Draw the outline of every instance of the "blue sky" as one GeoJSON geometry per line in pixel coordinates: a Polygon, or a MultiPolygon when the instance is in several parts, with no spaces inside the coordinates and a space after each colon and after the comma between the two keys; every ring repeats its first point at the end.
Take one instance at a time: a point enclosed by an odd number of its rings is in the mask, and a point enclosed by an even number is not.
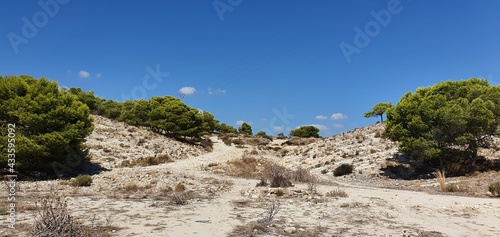
{"type": "Polygon", "coordinates": [[[407,92],[445,80],[457,80],[478,77],[489,79],[496,86],[500,80],[500,1],[477,1],[383,0],[379,1],[323,0],[312,1],[286,0],[268,1],[264,0],[168,1],[136,1],[58,0],[25,1],[5,0],[1,5],[4,10],[0,17],[0,75],[26,74],[58,81],[61,86],[81,88],[86,91],[91,90],[101,97],[120,101],[184,93],[183,101],[193,107],[209,111],[220,121],[236,127],[238,122],[245,121],[252,124],[254,132],[263,130],[271,134],[313,124],[319,127],[324,137],[375,123],[377,118],[367,119],[362,116],[376,103],[384,101],[396,103],[407,92]]]}

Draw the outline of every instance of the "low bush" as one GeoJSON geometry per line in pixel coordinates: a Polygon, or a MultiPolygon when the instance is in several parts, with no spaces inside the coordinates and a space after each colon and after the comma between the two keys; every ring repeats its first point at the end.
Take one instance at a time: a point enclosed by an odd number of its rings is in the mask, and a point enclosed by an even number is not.
{"type": "Polygon", "coordinates": [[[334,169],[334,176],[341,176],[345,175],[350,174],[352,173],[354,168],[352,164],[341,164],[341,165],[334,169]]]}
{"type": "Polygon", "coordinates": [[[132,183],[127,183],[123,188],[124,191],[131,192],[137,192],[140,188],[136,183],[130,182],[132,183]]]}
{"type": "Polygon", "coordinates": [[[97,225],[95,221],[95,217],[91,220],[92,224],[91,226],[85,226],[78,220],[73,217],[67,207],[67,201],[60,197],[56,196],[50,196],[52,197],[44,198],[36,203],[36,209],[34,219],[34,224],[30,232],[30,236],[45,237],[59,236],[98,237],[111,236],[109,222],[105,226],[97,225]]]}
{"type": "Polygon", "coordinates": [[[310,182],[313,177],[312,176],[309,169],[306,169],[300,166],[293,172],[293,180],[297,182],[310,182]]]}
{"type": "Polygon", "coordinates": [[[213,143],[209,138],[207,139],[203,139],[200,141],[200,145],[202,146],[205,151],[209,152],[213,151],[213,143]]]}
{"type": "Polygon", "coordinates": [[[267,168],[267,173],[268,177],[271,182],[271,184],[270,182],[271,187],[290,187],[292,186],[291,179],[293,175],[291,171],[282,166],[275,164],[270,164],[267,168]]]}
{"type": "Polygon", "coordinates": [[[262,178],[261,179],[259,182],[260,183],[257,183],[256,187],[264,187],[269,185],[269,184],[266,179],[262,178]]]}
{"type": "Polygon", "coordinates": [[[249,156],[245,155],[240,159],[232,160],[227,163],[231,166],[230,167],[229,174],[237,177],[248,178],[254,178],[258,177],[258,170],[257,168],[259,164],[259,162],[256,158],[249,156]]]}
{"type": "Polygon", "coordinates": [[[500,182],[497,182],[490,184],[488,188],[488,189],[492,194],[494,196],[500,197],[500,182]]]}
{"type": "Polygon", "coordinates": [[[329,197],[348,197],[348,194],[343,190],[339,189],[335,189],[333,190],[328,192],[325,194],[329,197]]]}
{"type": "Polygon", "coordinates": [[[150,166],[157,165],[164,163],[174,162],[174,160],[167,154],[161,154],[159,155],[142,158],[140,158],[136,160],[126,160],[121,163],[121,166],[124,167],[146,166],[150,166]]]}
{"type": "Polygon", "coordinates": [[[74,179],[71,181],[71,185],[77,187],[86,186],[90,186],[92,183],[92,177],[89,175],[81,175],[79,176],[78,176],[74,179]]]}

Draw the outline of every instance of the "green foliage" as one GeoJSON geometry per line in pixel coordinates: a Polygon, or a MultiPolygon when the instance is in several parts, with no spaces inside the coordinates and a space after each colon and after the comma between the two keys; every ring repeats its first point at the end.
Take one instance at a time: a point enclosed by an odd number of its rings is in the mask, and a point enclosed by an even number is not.
{"type": "Polygon", "coordinates": [[[216,130],[219,123],[219,121],[217,120],[215,120],[214,115],[206,111],[201,111],[203,112],[200,112],[202,116],[203,123],[202,127],[203,126],[202,130],[207,133],[212,133],[216,130]]]}
{"type": "Polygon", "coordinates": [[[497,182],[490,184],[488,188],[489,190],[492,194],[494,196],[500,197],[500,182],[497,182]]]}
{"type": "Polygon", "coordinates": [[[100,107],[99,107],[97,112],[98,114],[111,119],[117,119],[120,117],[122,109],[122,104],[114,100],[108,100],[102,102],[100,107]]]}
{"type": "Polygon", "coordinates": [[[98,114],[111,119],[116,119],[131,125],[148,127],[154,131],[173,137],[190,137],[199,138],[204,134],[213,132],[218,126],[219,121],[214,119],[214,115],[208,112],[195,109],[188,106],[175,97],[169,96],[161,97],[157,96],[147,100],[128,100],[122,103],[117,102],[113,100],[102,102],[98,108],[98,114]]]}
{"type": "Polygon", "coordinates": [[[265,131],[258,131],[260,132],[256,133],[256,137],[257,136],[265,137],[268,136],[265,131]]]}
{"type": "Polygon", "coordinates": [[[223,123],[219,125],[216,125],[216,131],[217,131],[223,134],[229,133],[233,133],[233,134],[237,133],[237,129],[224,123],[223,123]]]}
{"type": "Polygon", "coordinates": [[[277,139],[286,139],[286,137],[283,132],[281,132],[277,134],[277,139]]]}
{"type": "Polygon", "coordinates": [[[388,110],[393,107],[392,103],[388,102],[382,102],[378,103],[373,107],[371,111],[365,112],[364,116],[367,118],[376,117],[380,116],[381,122],[383,122],[383,114],[387,112],[387,110],[388,110]]]}
{"type": "Polygon", "coordinates": [[[76,95],[78,99],[89,107],[91,113],[97,113],[98,110],[101,105],[105,100],[96,96],[95,96],[93,91],[85,92],[80,88],[70,88],[67,92],[71,94],[76,95]]]}
{"type": "Polygon", "coordinates": [[[335,168],[333,172],[334,176],[341,176],[349,174],[353,172],[353,168],[354,168],[352,164],[341,164],[341,165],[336,168],[335,168]]]}
{"type": "Polygon", "coordinates": [[[238,129],[238,133],[245,135],[251,135],[253,134],[251,126],[247,123],[244,122],[238,129]]]}
{"type": "MultiPolygon", "coordinates": [[[[44,78],[38,79],[24,75],[19,76],[0,76],[0,124],[2,128],[0,132],[0,144],[8,144],[8,124],[15,124],[15,143],[16,167],[21,170],[34,170],[48,172],[52,172],[51,165],[55,162],[66,165],[66,159],[71,152],[81,152],[84,138],[93,131],[93,123],[88,106],[81,102],[76,95],[67,92],[63,89],[59,89],[57,82],[51,81],[44,78]]],[[[0,163],[1,167],[7,167],[7,157],[8,147],[3,145],[0,148],[0,163]]],[[[86,161],[87,157],[81,156],[77,162],[72,162],[73,167],[78,165],[82,162],[86,161]]]]}
{"type": "Polygon", "coordinates": [[[117,120],[135,126],[149,126],[148,119],[148,114],[151,109],[148,101],[142,99],[137,101],[128,100],[122,103],[121,108],[120,114],[117,120]]]}
{"type": "Polygon", "coordinates": [[[271,140],[272,140],[272,137],[268,135],[267,135],[265,131],[259,131],[255,136],[261,137],[264,138],[271,140]]]}
{"type": "Polygon", "coordinates": [[[78,187],[85,186],[90,186],[92,183],[92,177],[88,175],[80,175],[71,181],[71,185],[74,186],[78,187]]]}
{"type": "Polygon", "coordinates": [[[203,133],[203,116],[197,109],[191,108],[176,98],[171,96],[167,96],[163,97],[153,97],[150,101],[151,110],[148,115],[150,125],[155,131],[175,137],[185,136],[186,137],[194,137],[199,138],[203,133]]]}
{"type": "Polygon", "coordinates": [[[319,129],[313,126],[303,126],[299,128],[291,131],[290,134],[292,136],[306,138],[312,137],[319,138],[319,129]]]}
{"type": "Polygon", "coordinates": [[[439,83],[431,87],[420,88],[414,93],[410,92],[403,96],[396,106],[387,112],[386,132],[389,138],[399,141],[401,150],[415,159],[438,159],[442,168],[444,160],[457,158],[446,155],[461,152],[467,154],[465,158],[469,160],[471,170],[473,169],[477,156],[478,149],[482,147],[490,147],[492,143],[492,136],[496,134],[500,123],[500,86],[490,86],[486,80],[473,78],[468,80],[458,81],[448,81],[439,83]]]}

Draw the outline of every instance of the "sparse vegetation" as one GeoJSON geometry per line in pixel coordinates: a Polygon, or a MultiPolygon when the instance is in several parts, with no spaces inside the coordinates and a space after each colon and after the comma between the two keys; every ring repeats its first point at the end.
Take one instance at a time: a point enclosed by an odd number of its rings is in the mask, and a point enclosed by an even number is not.
{"type": "Polygon", "coordinates": [[[71,185],[74,186],[78,187],[85,186],[90,186],[92,183],[92,177],[89,175],[79,175],[81,176],[77,176],[75,179],[71,180],[71,185]]]}
{"type": "Polygon", "coordinates": [[[157,165],[164,163],[174,162],[174,160],[167,154],[161,154],[159,155],[146,157],[133,160],[126,160],[122,162],[121,166],[124,167],[146,166],[150,166],[157,165]]]}
{"type": "Polygon", "coordinates": [[[341,176],[345,175],[350,174],[353,172],[354,166],[351,164],[341,164],[341,165],[334,169],[333,174],[334,172],[334,176],[341,176]]]}
{"type": "Polygon", "coordinates": [[[178,205],[186,205],[191,198],[191,194],[190,193],[185,191],[180,191],[182,192],[175,192],[171,194],[171,200],[173,204],[178,205]]]}
{"type": "Polygon", "coordinates": [[[259,165],[259,161],[255,158],[250,156],[243,156],[242,158],[234,160],[228,162],[229,166],[229,174],[234,176],[246,178],[255,178],[259,176],[258,170],[257,167],[259,165]]]}
{"type": "Polygon", "coordinates": [[[89,226],[83,225],[81,221],[76,219],[70,213],[67,207],[67,201],[58,196],[50,196],[52,197],[45,198],[37,202],[34,223],[31,232],[31,236],[44,237],[60,236],[91,237],[104,237],[111,236],[109,229],[110,222],[106,223],[106,226],[98,225],[95,220],[95,216],[91,221],[93,225],[89,226]]]}
{"type": "Polygon", "coordinates": [[[123,188],[124,191],[131,192],[136,192],[140,189],[139,185],[135,184],[137,183],[131,182],[129,183],[127,183],[123,188]]]}
{"type": "Polygon", "coordinates": [[[300,128],[293,130],[290,132],[290,136],[292,136],[304,138],[311,138],[309,137],[319,138],[319,129],[313,126],[301,126],[300,128]]]}
{"type": "Polygon", "coordinates": [[[257,183],[256,187],[264,187],[269,185],[268,181],[264,178],[261,178],[259,182],[260,183],[257,183]]]}
{"type": "Polygon", "coordinates": [[[491,192],[493,196],[500,197],[500,182],[497,182],[493,183],[488,186],[488,190],[491,192]]]}
{"type": "Polygon", "coordinates": [[[444,191],[443,192],[447,190],[446,183],[446,179],[444,170],[442,171],[437,170],[435,173],[437,179],[440,187],[441,191],[444,191]]]}
{"type": "Polygon", "coordinates": [[[268,209],[263,215],[263,218],[259,220],[259,222],[264,223],[270,224],[273,220],[278,212],[279,212],[281,208],[281,204],[275,201],[274,200],[268,209]]]}
{"type": "Polygon", "coordinates": [[[335,189],[326,193],[326,196],[331,197],[340,197],[345,198],[343,197],[348,197],[348,194],[343,190],[339,189],[335,189]]]}
{"type": "Polygon", "coordinates": [[[270,181],[270,186],[273,187],[290,187],[292,186],[291,179],[293,175],[291,171],[282,166],[275,164],[270,164],[267,170],[267,173],[270,181]]]}

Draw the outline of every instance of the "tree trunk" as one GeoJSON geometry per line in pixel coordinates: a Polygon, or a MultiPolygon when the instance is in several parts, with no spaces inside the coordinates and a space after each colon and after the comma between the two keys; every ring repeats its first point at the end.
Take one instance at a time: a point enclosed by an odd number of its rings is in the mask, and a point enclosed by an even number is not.
{"type": "Polygon", "coordinates": [[[383,114],[380,114],[380,117],[382,123],[383,121],[383,114]]]}
{"type": "Polygon", "coordinates": [[[478,150],[477,148],[473,148],[471,156],[472,156],[470,161],[469,172],[472,174],[475,170],[475,164],[478,158],[477,152],[478,154],[478,150]]]}
{"type": "Polygon", "coordinates": [[[444,164],[443,157],[441,156],[438,157],[439,160],[441,173],[444,174],[445,169],[444,164]]]}

